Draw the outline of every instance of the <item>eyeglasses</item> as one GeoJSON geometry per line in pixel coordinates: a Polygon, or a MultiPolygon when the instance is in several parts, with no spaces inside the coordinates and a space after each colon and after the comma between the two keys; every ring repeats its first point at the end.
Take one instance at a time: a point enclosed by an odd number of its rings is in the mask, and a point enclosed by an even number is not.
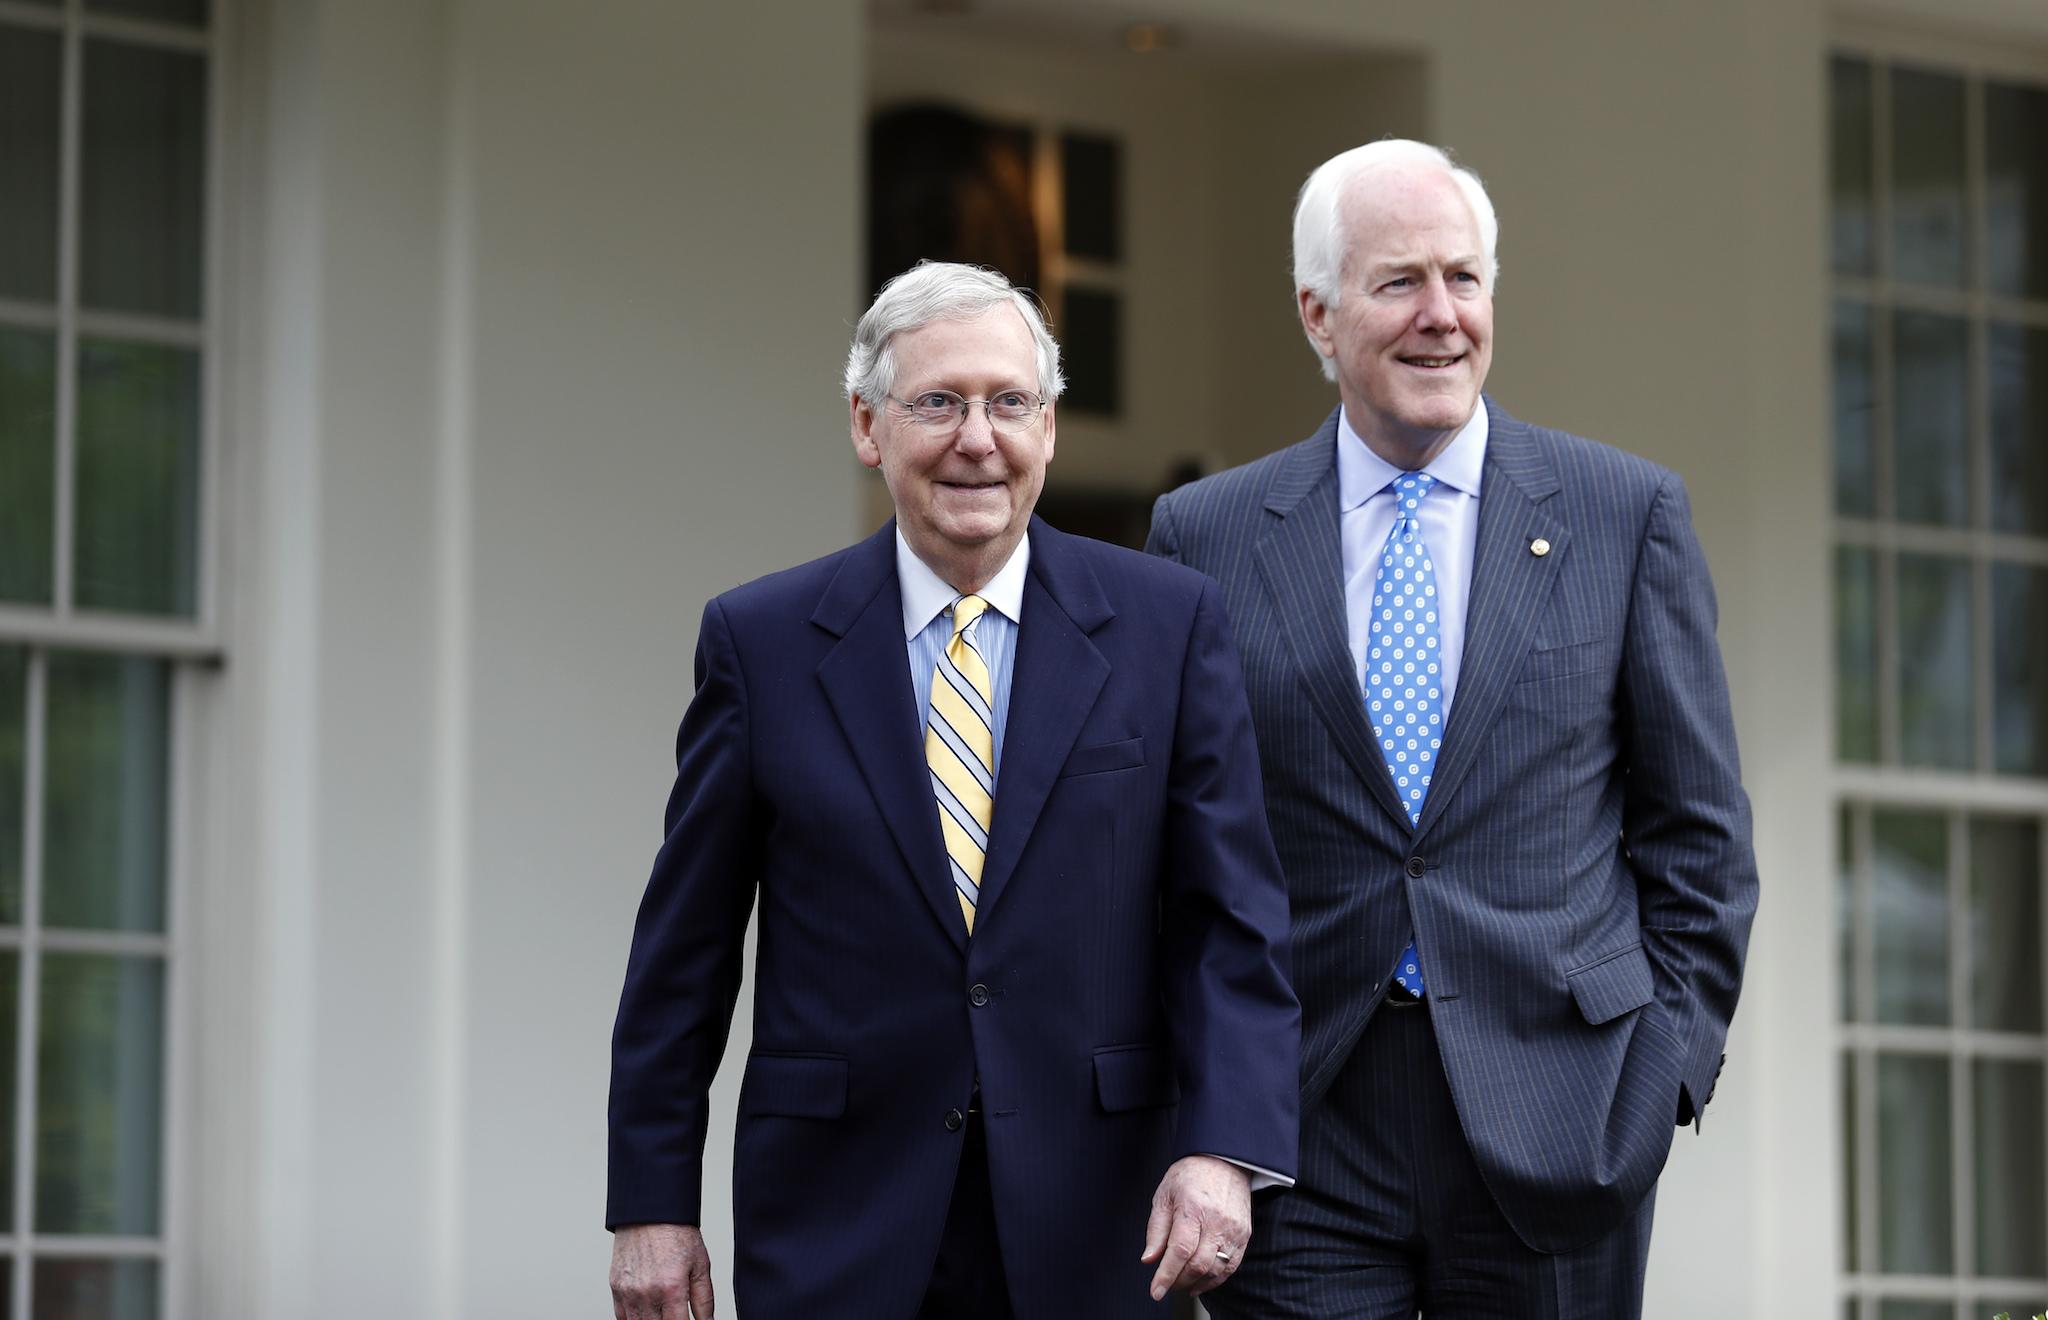
{"type": "Polygon", "coordinates": [[[951,431],[963,425],[971,410],[978,405],[983,408],[992,428],[1007,433],[1023,432],[1037,420],[1047,405],[1045,400],[1030,392],[1019,390],[1004,391],[986,399],[969,400],[949,391],[932,389],[907,400],[891,395],[884,396],[899,406],[914,424],[932,431],[951,431]]]}

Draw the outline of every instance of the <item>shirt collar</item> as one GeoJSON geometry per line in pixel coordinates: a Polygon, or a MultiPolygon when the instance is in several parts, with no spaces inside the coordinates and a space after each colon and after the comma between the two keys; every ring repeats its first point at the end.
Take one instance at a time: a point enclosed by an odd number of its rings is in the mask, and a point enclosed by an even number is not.
{"type": "MultiPolygon", "coordinates": [[[[1352,511],[1388,486],[1405,471],[1390,464],[1369,448],[1353,428],[1346,413],[1340,407],[1338,421],[1337,456],[1340,513],[1352,511]]],[[[1444,449],[1423,469],[1441,484],[1478,497],[1489,428],[1488,411],[1482,400],[1471,418],[1444,449]]]]}
{"type": "MultiPolygon", "coordinates": [[[[899,527],[895,534],[897,567],[906,641],[916,637],[939,615],[950,607],[960,594],[913,552],[899,527]]],[[[987,601],[990,607],[1015,623],[1021,623],[1021,605],[1030,547],[1028,528],[1010,557],[994,577],[977,594],[987,601]]]]}

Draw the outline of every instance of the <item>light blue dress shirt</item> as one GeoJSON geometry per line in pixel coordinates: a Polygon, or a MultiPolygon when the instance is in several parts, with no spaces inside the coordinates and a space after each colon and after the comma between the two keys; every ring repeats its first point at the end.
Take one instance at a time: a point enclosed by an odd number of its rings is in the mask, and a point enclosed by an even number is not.
{"type": "MultiPolygon", "coordinates": [[[[912,552],[899,528],[896,534],[896,559],[906,641],[918,722],[917,735],[921,747],[929,718],[929,703],[936,666],[952,637],[951,605],[960,594],[912,552]]],[[[1025,577],[1029,559],[1028,531],[1003,567],[978,594],[991,606],[973,627],[974,640],[991,677],[995,774],[1000,775],[1025,577]]]]}
{"type": "MultiPolygon", "coordinates": [[[[1489,426],[1483,401],[1449,445],[1422,469],[1438,483],[1422,501],[1417,514],[1439,592],[1439,659],[1442,669],[1440,712],[1447,723],[1459,675],[1477,531],[1481,477],[1489,426]]],[[[1348,639],[1354,662],[1354,681],[1362,687],[1369,650],[1372,601],[1381,553],[1395,522],[1396,501],[1390,484],[1404,472],[1373,453],[1340,410],[1337,441],[1340,528],[1348,639]]]]}

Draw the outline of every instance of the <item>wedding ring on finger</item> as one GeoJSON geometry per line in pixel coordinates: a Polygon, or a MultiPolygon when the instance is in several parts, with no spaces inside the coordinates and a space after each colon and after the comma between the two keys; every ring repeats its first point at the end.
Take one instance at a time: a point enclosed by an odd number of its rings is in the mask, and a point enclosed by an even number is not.
{"type": "Polygon", "coordinates": [[[1233,1258],[1233,1252],[1226,1246],[1218,1245],[1215,1249],[1215,1256],[1221,1262],[1227,1263],[1233,1258]]]}

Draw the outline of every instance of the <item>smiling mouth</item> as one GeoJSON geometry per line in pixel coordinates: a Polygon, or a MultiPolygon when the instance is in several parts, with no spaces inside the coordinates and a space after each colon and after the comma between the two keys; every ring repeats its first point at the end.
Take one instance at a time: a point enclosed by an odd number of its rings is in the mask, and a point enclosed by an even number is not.
{"type": "Polygon", "coordinates": [[[1446,357],[1405,357],[1401,359],[1404,364],[1420,368],[1436,370],[1451,367],[1462,361],[1463,355],[1446,357]]]}

